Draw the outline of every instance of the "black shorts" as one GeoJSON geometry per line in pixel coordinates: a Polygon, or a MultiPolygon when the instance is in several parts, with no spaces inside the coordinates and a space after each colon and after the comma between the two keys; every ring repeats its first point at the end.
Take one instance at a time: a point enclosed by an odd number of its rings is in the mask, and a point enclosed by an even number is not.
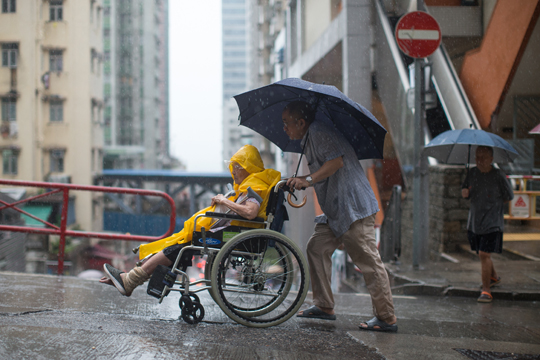
{"type": "Polygon", "coordinates": [[[477,252],[482,251],[488,253],[502,253],[503,233],[499,231],[494,232],[486,234],[476,234],[468,230],[468,239],[472,250],[477,252]]]}
{"type": "MultiPolygon", "coordinates": [[[[191,245],[191,243],[184,244],[176,244],[163,249],[163,253],[171,262],[175,262],[182,248],[187,245],[191,245]]],[[[199,254],[199,251],[195,250],[186,250],[183,254],[178,266],[180,268],[190,266],[192,265],[192,257],[199,254]]]]}

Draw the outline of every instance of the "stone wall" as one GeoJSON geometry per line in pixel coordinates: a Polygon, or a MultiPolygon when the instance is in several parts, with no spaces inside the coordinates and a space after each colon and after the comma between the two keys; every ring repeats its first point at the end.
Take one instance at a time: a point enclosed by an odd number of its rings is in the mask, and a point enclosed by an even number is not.
{"type": "Polygon", "coordinates": [[[466,170],[464,166],[437,165],[435,166],[430,166],[430,204],[429,235],[430,253],[447,252],[454,252],[459,244],[468,243],[467,236],[467,223],[470,201],[461,197],[461,187],[466,175],[466,170]]]}
{"type": "MultiPolygon", "coordinates": [[[[425,247],[421,249],[420,262],[439,260],[439,252],[451,252],[456,251],[459,244],[468,243],[466,230],[469,207],[469,200],[461,199],[461,186],[466,176],[466,170],[464,166],[437,165],[429,167],[429,189],[421,189],[424,191],[429,190],[429,208],[427,212],[421,214],[429,217],[428,239],[423,242],[425,247]]],[[[411,186],[406,193],[402,202],[401,236],[402,250],[400,261],[404,264],[412,264],[413,234],[413,196],[412,181],[410,181],[411,186]]]]}

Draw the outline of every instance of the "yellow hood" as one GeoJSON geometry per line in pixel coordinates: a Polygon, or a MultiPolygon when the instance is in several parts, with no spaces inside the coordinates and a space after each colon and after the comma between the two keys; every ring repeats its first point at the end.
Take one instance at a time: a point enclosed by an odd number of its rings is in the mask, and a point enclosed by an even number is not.
{"type": "MultiPolygon", "coordinates": [[[[232,165],[235,162],[242,166],[246,171],[250,174],[258,173],[264,170],[264,165],[261,157],[259,152],[257,148],[251,145],[245,145],[237,151],[231,158],[229,162],[229,169],[232,175],[233,172],[232,165]]],[[[235,184],[235,189],[237,188],[237,184],[235,184]]]]}

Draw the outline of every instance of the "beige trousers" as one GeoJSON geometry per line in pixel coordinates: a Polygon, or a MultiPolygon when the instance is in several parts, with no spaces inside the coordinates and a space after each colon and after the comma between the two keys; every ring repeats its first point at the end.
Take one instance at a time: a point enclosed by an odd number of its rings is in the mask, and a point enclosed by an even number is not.
{"type": "Polygon", "coordinates": [[[307,245],[307,257],[309,264],[314,303],[317,307],[334,308],[334,300],[331,288],[331,273],[332,263],[331,258],[334,251],[342,244],[354,263],[362,272],[372,300],[373,310],[376,317],[384,321],[391,320],[395,314],[388,276],[376,246],[375,230],[374,225],[376,215],[372,215],[354,222],[346,233],[337,239],[328,224],[316,224],[314,232],[307,245]]]}

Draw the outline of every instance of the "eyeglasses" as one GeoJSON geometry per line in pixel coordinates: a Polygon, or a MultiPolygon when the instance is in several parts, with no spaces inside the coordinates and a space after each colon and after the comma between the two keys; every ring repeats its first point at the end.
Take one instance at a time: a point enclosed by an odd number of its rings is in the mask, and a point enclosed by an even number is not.
{"type": "Polygon", "coordinates": [[[288,122],[288,121],[283,120],[283,123],[284,127],[288,128],[294,124],[295,122],[296,124],[296,120],[288,122]]]}
{"type": "Polygon", "coordinates": [[[241,165],[236,164],[234,165],[232,165],[233,170],[241,170],[244,168],[240,166],[241,165]]]}

